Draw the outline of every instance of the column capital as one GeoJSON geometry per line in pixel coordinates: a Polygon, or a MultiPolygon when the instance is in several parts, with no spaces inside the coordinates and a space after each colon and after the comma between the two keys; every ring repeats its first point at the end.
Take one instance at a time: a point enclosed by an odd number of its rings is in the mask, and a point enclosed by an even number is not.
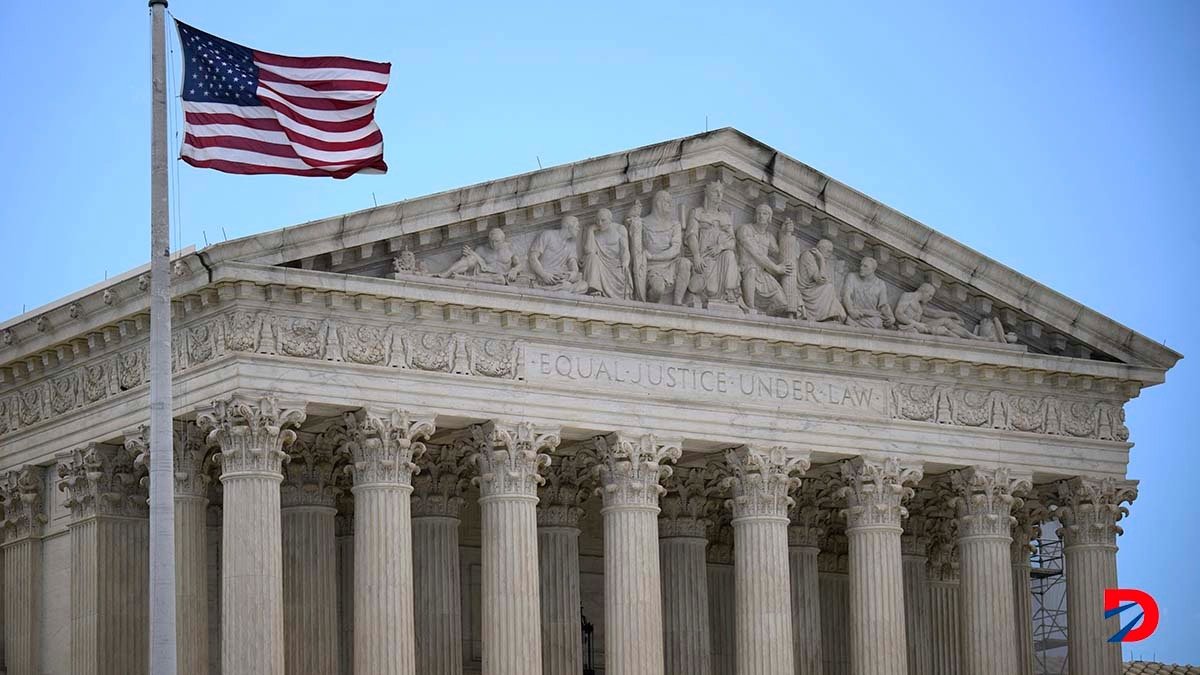
{"type": "MultiPolygon", "coordinates": [[[[937,512],[936,516],[930,520],[928,529],[929,535],[929,543],[927,547],[927,573],[931,581],[956,582],[959,577],[958,539],[957,534],[958,523],[953,511],[949,506],[948,496],[938,495],[945,498],[943,502],[948,507],[937,512]]],[[[939,481],[947,494],[951,490],[945,481],[939,481]]]]}
{"type": "Polygon", "coordinates": [[[831,530],[832,521],[837,511],[836,502],[840,484],[836,476],[829,472],[820,472],[804,477],[797,491],[794,504],[789,510],[790,525],[788,531],[789,547],[821,548],[831,530]]]}
{"type": "Polygon", "coordinates": [[[788,509],[795,501],[787,494],[800,485],[800,479],[791,474],[805,472],[811,466],[807,456],[798,456],[783,446],[766,447],[746,445],[727,451],[725,459],[730,473],[722,480],[722,488],[731,491],[732,497],[727,503],[732,511],[734,520],[760,517],[786,519],[788,509]]]}
{"type": "Polygon", "coordinates": [[[412,478],[413,490],[411,505],[412,517],[435,516],[458,518],[464,501],[462,495],[469,486],[467,457],[471,450],[470,442],[463,438],[458,438],[444,444],[427,446],[426,451],[418,461],[419,473],[412,478]]]}
{"type": "Polygon", "coordinates": [[[1031,488],[1031,479],[1025,476],[1013,476],[1007,467],[975,467],[950,472],[950,481],[953,492],[951,499],[958,521],[958,533],[960,538],[977,537],[1011,537],[1011,528],[1014,523],[1011,512],[1016,494],[1024,493],[1031,488]]]}
{"type": "Polygon", "coordinates": [[[553,451],[560,443],[560,431],[557,426],[539,425],[526,421],[515,422],[494,420],[471,428],[473,443],[476,451],[472,458],[478,467],[480,475],[473,480],[480,486],[481,498],[500,496],[520,496],[536,498],[538,486],[545,482],[539,471],[550,466],[551,458],[544,451],[553,451]]]}
{"type": "MultiPolygon", "coordinates": [[[[210,478],[204,466],[208,448],[205,442],[205,436],[194,422],[173,419],[173,457],[175,486],[174,491],[175,496],[207,498],[210,478]]],[[[149,426],[143,424],[124,432],[124,447],[134,458],[135,465],[148,469],[150,464],[149,426]]]]}
{"type": "Polygon", "coordinates": [[[1012,511],[1014,518],[1011,552],[1014,564],[1021,560],[1026,566],[1035,548],[1030,543],[1035,539],[1040,538],[1041,525],[1050,518],[1049,511],[1045,501],[1032,492],[1025,497],[1015,500],[1012,511]]]}
{"type": "Polygon", "coordinates": [[[298,434],[297,441],[291,445],[287,463],[283,466],[284,478],[280,491],[281,507],[317,506],[334,508],[341,489],[337,484],[336,472],[338,468],[331,448],[309,434],[298,434]]]}
{"type": "Polygon", "coordinates": [[[0,543],[7,543],[23,539],[40,537],[47,518],[44,512],[44,500],[45,468],[33,465],[25,465],[0,475],[0,501],[4,508],[4,519],[0,523],[0,543]]]}
{"type": "Polygon", "coordinates": [[[658,508],[658,497],[664,492],[659,481],[671,475],[672,469],[665,462],[678,460],[681,455],[681,439],[659,438],[653,434],[630,434],[620,432],[594,438],[594,445],[599,463],[597,469],[601,485],[598,491],[602,495],[604,508],[625,507],[658,508]]]}
{"type": "Polygon", "coordinates": [[[914,495],[914,490],[906,485],[918,483],[924,475],[919,465],[901,464],[899,458],[893,456],[882,459],[875,459],[861,456],[841,462],[843,486],[839,496],[846,501],[845,515],[849,531],[857,528],[886,527],[900,528],[901,522],[908,512],[902,504],[914,495]]]}
{"type": "Polygon", "coordinates": [[[75,522],[99,516],[132,517],[145,517],[148,513],[147,497],[140,480],[131,454],[122,446],[90,442],[88,445],[58,454],[57,472],[60,478],[58,488],[68,494],[65,502],[75,522]]]}
{"type": "Polygon", "coordinates": [[[214,400],[210,405],[199,410],[197,421],[199,428],[207,434],[207,444],[220,446],[216,456],[222,467],[222,478],[235,474],[264,474],[281,475],[281,466],[286,457],[283,449],[295,440],[295,432],[290,427],[299,426],[306,418],[302,403],[283,401],[273,396],[243,394],[239,393],[225,399],[214,400]]]}
{"type": "Polygon", "coordinates": [[[537,523],[539,527],[566,527],[577,528],[584,513],[583,504],[595,489],[594,471],[592,471],[594,458],[587,449],[581,449],[574,454],[561,456],[557,462],[545,471],[545,481],[539,493],[539,501],[537,507],[537,523]]]}
{"type": "Polygon", "coordinates": [[[1053,514],[1062,525],[1059,531],[1066,547],[1079,546],[1116,546],[1116,537],[1124,532],[1118,524],[1129,512],[1123,503],[1132,503],[1137,496],[1138,481],[1101,478],[1076,477],[1054,483],[1042,492],[1055,507],[1053,514]]]}
{"type": "Polygon", "coordinates": [[[705,469],[697,467],[675,467],[670,476],[663,479],[662,484],[665,492],[661,499],[661,512],[659,518],[659,538],[705,538],[708,527],[712,524],[709,513],[712,503],[710,496],[712,487],[705,469]]]}
{"type": "Polygon", "coordinates": [[[948,481],[940,480],[924,485],[920,485],[914,488],[914,495],[907,504],[907,516],[903,523],[901,542],[902,555],[913,557],[927,557],[936,521],[940,518],[954,518],[954,513],[948,501],[952,494],[948,481]]]}
{"type": "Polygon", "coordinates": [[[413,460],[426,453],[424,442],[435,431],[435,415],[398,409],[382,409],[362,408],[352,413],[345,413],[343,417],[347,439],[341,451],[348,455],[354,487],[373,486],[408,486],[417,467],[413,460]]]}

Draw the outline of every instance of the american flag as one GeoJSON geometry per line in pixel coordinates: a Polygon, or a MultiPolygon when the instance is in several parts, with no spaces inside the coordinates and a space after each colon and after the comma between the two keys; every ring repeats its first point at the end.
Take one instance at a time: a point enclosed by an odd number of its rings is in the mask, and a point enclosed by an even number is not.
{"type": "Polygon", "coordinates": [[[182,97],[186,125],[181,157],[193,166],[238,174],[280,174],[345,178],[356,173],[385,173],[382,133],[374,120],[376,101],[388,84],[391,65],[342,57],[289,57],[253,50],[177,22],[184,62],[182,97]]]}

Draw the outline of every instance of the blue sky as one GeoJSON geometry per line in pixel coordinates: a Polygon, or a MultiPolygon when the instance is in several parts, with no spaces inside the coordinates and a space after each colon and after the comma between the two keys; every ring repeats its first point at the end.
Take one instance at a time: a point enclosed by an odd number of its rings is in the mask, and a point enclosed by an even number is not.
{"type": "MultiPolygon", "coordinates": [[[[1200,386],[1196,269],[1200,204],[1200,4],[1183,2],[931,3],[543,3],[402,3],[389,0],[173,0],[171,11],[198,27],[264,50],[296,54],[344,54],[393,62],[393,80],[379,107],[391,173],[341,182],[279,177],[235,177],[178,166],[175,188],[177,244],[213,242],[538,168],[563,163],[723,126],[737,128],[1191,357],[1128,407],[1135,448],[1129,474],[1143,482],[1121,541],[1120,583],[1156,594],[1164,612],[1159,633],[1130,651],[1162,660],[1200,664],[1200,582],[1196,581],[1200,526],[1194,417],[1200,386]]],[[[148,245],[149,25],[145,2],[58,1],[0,3],[0,53],[7,104],[0,134],[0,185],[0,317],[7,318],[144,262],[148,245]]]]}

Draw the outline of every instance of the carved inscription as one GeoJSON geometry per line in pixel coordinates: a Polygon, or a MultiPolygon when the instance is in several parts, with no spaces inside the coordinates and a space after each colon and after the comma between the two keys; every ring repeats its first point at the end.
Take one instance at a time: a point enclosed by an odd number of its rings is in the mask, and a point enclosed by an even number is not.
{"type": "Polygon", "coordinates": [[[887,382],[807,374],[774,372],[762,369],[727,366],[699,366],[687,361],[666,358],[621,356],[590,352],[527,346],[525,374],[529,382],[546,381],[584,386],[589,389],[610,387],[637,391],[656,396],[711,399],[733,403],[791,407],[860,416],[885,417],[889,414],[889,386],[887,382]]]}

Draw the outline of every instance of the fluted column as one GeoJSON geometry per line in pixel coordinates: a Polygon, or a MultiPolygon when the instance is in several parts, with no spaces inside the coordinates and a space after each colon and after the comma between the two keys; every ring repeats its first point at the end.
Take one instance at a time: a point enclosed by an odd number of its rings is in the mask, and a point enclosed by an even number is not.
{"type": "Polygon", "coordinates": [[[330,675],[338,671],[339,633],[337,608],[336,499],[338,490],[334,485],[334,463],[328,445],[305,434],[292,448],[289,461],[284,468],[285,477],[281,489],[281,529],[282,533],[285,658],[286,672],[290,675],[330,675]]]}
{"type": "Polygon", "coordinates": [[[237,394],[201,410],[197,418],[200,428],[208,433],[209,444],[218,444],[222,489],[222,672],[226,675],[284,675],[284,627],[280,501],[281,465],[286,456],[284,449],[297,438],[292,428],[305,420],[302,404],[289,404],[268,396],[257,398],[237,394]]]}
{"type": "Polygon", "coordinates": [[[338,496],[339,511],[335,518],[335,530],[337,554],[338,586],[338,616],[339,638],[338,675],[353,675],[354,631],[353,627],[354,613],[354,531],[353,495],[347,489],[338,496]]]}
{"type": "Polygon", "coordinates": [[[210,675],[221,675],[222,656],[221,641],[221,605],[222,587],[221,580],[222,560],[221,556],[222,530],[221,524],[223,511],[219,505],[210,504],[206,511],[207,559],[205,581],[207,588],[208,626],[206,639],[208,647],[208,661],[206,673],[210,675]]]}
{"type": "Polygon", "coordinates": [[[460,512],[464,501],[461,495],[467,486],[466,443],[456,442],[451,444],[429,447],[420,464],[421,472],[413,478],[412,510],[415,619],[417,630],[415,655],[418,673],[422,675],[461,675],[463,667],[461,600],[461,575],[459,551],[460,512]]]}
{"type": "Polygon", "coordinates": [[[1069,674],[1074,675],[1120,675],[1122,667],[1121,644],[1107,641],[1129,618],[1122,614],[1105,620],[1103,601],[1104,589],[1117,587],[1116,553],[1116,537],[1123,532],[1117,524],[1128,511],[1122,504],[1133,501],[1137,495],[1137,482],[1108,479],[1074,478],[1057,484],[1055,515],[1062,525],[1060,532],[1064,542],[1067,603],[1069,674]]]}
{"type": "Polygon", "coordinates": [[[794,671],[796,675],[822,675],[822,631],[819,568],[820,545],[827,532],[830,512],[819,504],[820,486],[828,484],[823,478],[814,477],[805,480],[797,497],[797,504],[792,508],[788,533],[788,548],[792,618],[792,636],[794,671]]]}
{"type": "Polygon", "coordinates": [[[664,671],[662,605],[657,516],[659,512],[660,481],[672,471],[663,462],[677,460],[681,453],[679,441],[659,439],[651,435],[611,434],[595,439],[603,501],[605,586],[605,643],[606,673],[613,675],[662,675],[664,671]]]}
{"type": "Polygon", "coordinates": [[[717,506],[714,510],[714,521],[706,554],[707,585],[709,607],[708,618],[712,656],[711,667],[714,674],[734,673],[736,668],[735,579],[733,564],[733,534],[727,510],[717,506]]]}
{"type": "Polygon", "coordinates": [[[594,488],[587,453],[579,452],[563,457],[546,471],[546,482],[541,489],[537,510],[542,662],[543,675],[578,675],[584,668],[581,636],[579,556],[579,524],[584,512],[582,505],[594,488]]]}
{"type": "Polygon", "coordinates": [[[849,549],[850,627],[851,662],[855,675],[907,675],[907,663],[901,543],[901,522],[906,510],[902,505],[914,492],[905,485],[921,480],[920,468],[902,466],[895,456],[880,461],[859,457],[842,463],[849,549]]]}
{"type": "Polygon", "coordinates": [[[148,672],[149,530],[146,496],[135,467],[133,454],[121,446],[94,443],[58,455],[59,488],[67,493],[66,504],[72,514],[69,529],[71,544],[71,671],[73,675],[138,675],[148,672]]]}
{"type": "Polygon", "coordinates": [[[735,545],[737,668],[738,675],[794,675],[791,596],[781,591],[789,588],[790,578],[788,554],[788,508],[794,502],[787,494],[801,483],[791,474],[806,471],[809,464],[807,457],[798,457],[779,446],[764,448],[745,446],[726,454],[730,474],[723,482],[730,492],[735,545]]]}
{"type": "Polygon", "coordinates": [[[1044,505],[1034,498],[1026,498],[1014,504],[1014,516],[1016,520],[1013,529],[1011,553],[1017,669],[1017,675],[1034,675],[1034,654],[1032,624],[1032,595],[1030,558],[1033,551],[1031,541],[1039,536],[1041,524],[1047,514],[1044,505]]]}
{"type": "Polygon", "coordinates": [[[348,438],[346,449],[350,456],[354,499],[354,671],[356,675],[411,675],[415,673],[415,639],[410,498],[415,461],[426,449],[421,441],[434,432],[434,416],[399,410],[362,410],[344,417],[348,438]]]}
{"type": "Polygon", "coordinates": [[[926,675],[930,672],[933,646],[930,607],[930,592],[927,573],[930,511],[943,506],[936,503],[935,491],[925,488],[917,490],[908,506],[909,516],[903,523],[904,531],[901,538],[901,544],[904,586],[906,640],[909,675],[926,675]]]}
{"type": "Polygon", "coordinates": [[[706,529],[709,523],[706,517],[711,500],[707,496],[708,487],[703,470],[696,468],[678,468],[662,483],[667,492],[662,499],[662,512],[659,519],[659,537],[663,614],[664,665],[666,675],[709,675],[713,674],[706,558],[706,529]]]}
{"type": "Polygon", "coordinates": [[[964,675],[1002,675],[1017,672],[1013,590],[1011,576],[1011,537],[1013,492],[1029,490],[1029,479],[1010,477],[1009,470],[973,467],[952,473],[950,477],[954,492],[953,502],[957,513],[962,633],[962,664],[964,675]]]}
{"type": "Polygon", "coordinates": [[[27,465],[0,475],[0,498],[5,509],[0,538],[3,543],[3,598],[5,661],[8,673],[40,673],[40,653],[38,636],[40,631],[42,586],[42,533],[46,518],[44,511],[45,468],[27,465]]]}
{"type": "MultiPolygon", "coordinates": [[[[177,669],[179,675],[206,675],[209,670],[208,569],[207,520],[209,478],[203,469],[207,450],[203,435],[194,422],[175,421],[173,427],[175,534],[177,669]]],[[[136,457],[135,463],[149,467],[149,427],[144,425],[125,433],[125,448],[136,457]]]]}
{"type": "Polygon", "coordinates": [[[948,507],[943,509],[935,509],[933,501],[927,504],[931,510],[926,524],[929,534],[927,572],[930,599],[929,604],[931,639],[932,646],[930,668],[931,675],[961,675],[961,633],[958,562],[955,510],[951,506],[952,489],[948,481],[938,481],[934,484],[938,492],[934,501],[948,507]]]}
{"type": "Polygon", "coordinates": [[[482,547],[482,675],[541,675],[540,599],[536,513],[537,488],[543,481],[540,471],[550,465],[550,457],[541,451],[557,448],[559,440],[558,429],[538,426],[528,422],[512,423],[496,421],[474,428],[480,497],[482,547]]]}

